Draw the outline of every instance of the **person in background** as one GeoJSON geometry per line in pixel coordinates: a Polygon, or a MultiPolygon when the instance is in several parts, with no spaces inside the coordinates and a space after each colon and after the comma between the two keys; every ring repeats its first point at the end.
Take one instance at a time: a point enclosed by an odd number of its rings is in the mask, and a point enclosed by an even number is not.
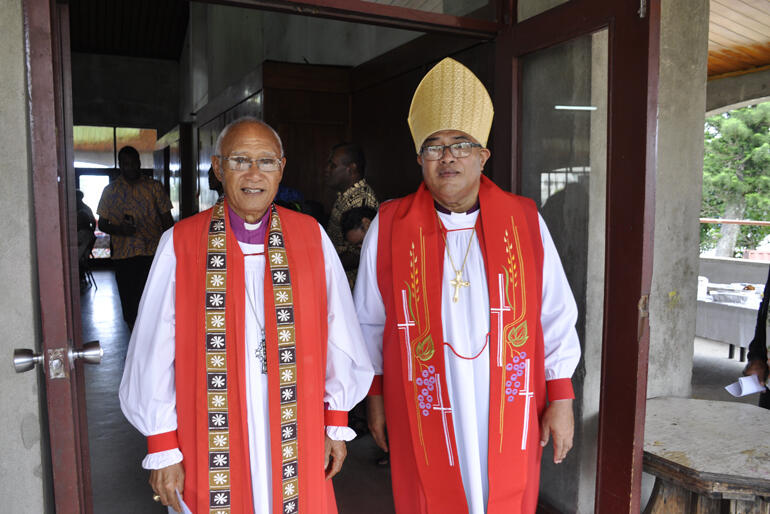
{"type": "Polygon", "coordinates": [[[140,167],[140,157],[138,151],[130,146],[124,146],[118,153],[119,176],[104,188],[97,210],[99,218],[98,228],[111,236],[112,260],[124,318],[130,329],[133,329],[140,300],[156,249],[162,233],[173,225],[173,219],[171,214],[172,204],[165,192],[161,183],[142,174],[140,167]]]}

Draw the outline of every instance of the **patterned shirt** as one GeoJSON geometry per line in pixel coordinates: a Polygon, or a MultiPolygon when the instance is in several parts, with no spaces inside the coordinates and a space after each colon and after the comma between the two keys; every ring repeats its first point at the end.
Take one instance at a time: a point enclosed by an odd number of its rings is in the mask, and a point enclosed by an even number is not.
{"type": "Polygon", "coordinates": [[[343,213],[353,208],[360,207],[371,207],[377,211],[379,203],[373,190],[363,178],[343,192],[337,194],[337,198],[332,208],[327,227],[327,232],[338,253],[338,254],[349,253],[360,253],[359,248],[347,242],[344,237],[341,226],[341,218],[343,213]]]}
{"type": "Polygon", "coordinates": [[[163,228],[161,215],[171,211],[172,205],[160,182],[141,175],[137,182],[131,183],[121,175],[104,188],[97,210],[98,217],[107,219],[111,224],[118,225],[126,221],[126,216],[131,216],[136,227],[136,231],[132,236],[111,235],[112,259],[123,259],[138,256],[151,256],[155,253],[163,228]]]}

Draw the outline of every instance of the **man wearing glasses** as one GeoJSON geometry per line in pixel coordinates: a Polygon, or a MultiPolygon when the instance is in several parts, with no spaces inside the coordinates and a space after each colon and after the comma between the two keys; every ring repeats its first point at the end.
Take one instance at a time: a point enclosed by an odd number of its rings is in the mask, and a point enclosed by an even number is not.
{"type": "Polygon", "coordinates": [[[491,154],[486,145],[493,114],[492,103],[483,85],[466,67],[451,59],[444,59],[426,75],[414,94],[408,119],[424,182],[414,194],[382,205],[365,238],[354,298],[364,336],[376,373],[368,401],[370,428],[377,444],[390,453],[395,505],[398,513],[535,513],[542,447],[553,437],[555,463],[563,461],[572,445],[573,425],[571,376],[579,360],[580,348],[575,329],[577,308],[550,236],[532,201],[501,190],[481,173],[491,154]]]}
{"type": "Polygon", "coordinates": [[[331,242],[315,219],[272,204],[286,165],[280,138],[272,128],[257,119],[241,119],[226,127],[219,136],[211,166],[224,188],[224,198],[211,209],[184,220],[162,236],[129,347],[120,393],[121,407],[128,420],[148,438],[148,453],[141,465],[149,470],[154,499],[180,512],[186,506],[193,512],[261,513],[336,512],[330,478],[339,471],[346,454],[345,443],[356,435],[347,426],[347,411],[365,395],[373,377],[344,272],[331,242]]]}

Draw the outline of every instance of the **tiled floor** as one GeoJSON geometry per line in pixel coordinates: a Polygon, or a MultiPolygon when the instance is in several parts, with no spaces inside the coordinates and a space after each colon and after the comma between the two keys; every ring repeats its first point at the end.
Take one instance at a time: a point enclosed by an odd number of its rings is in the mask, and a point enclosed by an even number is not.
{"type": "MultiPolygon", "coordinates": [[[[89,288],[81,297],[81,305],[84,341],[99,340],[104,350],[104,356],[99,366],[86,366],[86,393],[94,509],[95,514],[132,514],[161,513],[166,511],[152,500],[152,492],[147,482],[150,474],[141,468],[140,462],[146,451],[145,440],[125,419],[119,407],[118,393],[129,337],[128,329],[122,318],[119,299],[113,273],[109,271],[95,271],[94,275],[99,289],[89,288]]],[[[374,465],[378,451],[369,435],[348,444],[348,456],[342,471],[334,480],[340,514],[389,514],[394,512],[390,490],[390,469],[374,465]]]]}

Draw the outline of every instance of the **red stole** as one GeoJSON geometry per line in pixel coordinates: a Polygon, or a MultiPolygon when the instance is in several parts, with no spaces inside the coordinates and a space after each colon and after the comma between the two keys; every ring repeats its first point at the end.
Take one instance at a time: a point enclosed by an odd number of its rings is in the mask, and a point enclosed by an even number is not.
{"type": "MultiPolygon", "coordinates": [[[[387,425],[390,437],[394,497],[397,511],[412,513],[467,513],[467,502],[460,473],[451,407],[445,380],[441,302],[443,283],[444,244],[431,195],[423,183],[415,194],[381,205],[379,216],[378,265],[379,286],[386,308],[387,318],[383,344],[384,363],[383,380],[387,425]]],[[[540,310],[543,251],[536,208],[532,201],[502,191],[484,176],[479,193],[481,210],[477,230],[486,266],[490,311],[490,407],[488,461],[489,494],[488,514],[534,513],[537,497],[540,453],[538,417],[545,405],[545,384],[540,310]]]]}
{"type": "MultiPolygon", "coordinates": [[[[332,485],[324,477],[324,404],[327,328],[326,286],[321,241],[318,225],[312,218],[278,207],[293,291],[296,350],[298,439],[295,446],[298,457],[297,484],[299,495],[296,512],[336,513],[332,485]]],[[[177,223],[174,228],[174,248],[177,261],[176,276],[176,355],[175,370],[179,448],[184,456],[185,478],[184,500],[195,514],[210,513],[210,473],[207,408],[207,391],[204,332],[205,321],[204,292],[208,235],[211,209],[177,223]]],[[[253,513],[249,455],[245,382],[246,359],[245,348],[245,288],[243,254],[231,230],[226,231],[227,260],[226,335],[228,341],[227,364],[227,382],[229,425],[230,484],[231,496],[229,513],[253,513]]],[[[270,270],[266,260],[264,290],[266,350],[268,362],[268,395],[269,399],[273,503],[273,514],[282,514],[284,510],[282,447],[280,424],[282,409],[279,399],[279,344],[275,305],[270,270]]]]}

